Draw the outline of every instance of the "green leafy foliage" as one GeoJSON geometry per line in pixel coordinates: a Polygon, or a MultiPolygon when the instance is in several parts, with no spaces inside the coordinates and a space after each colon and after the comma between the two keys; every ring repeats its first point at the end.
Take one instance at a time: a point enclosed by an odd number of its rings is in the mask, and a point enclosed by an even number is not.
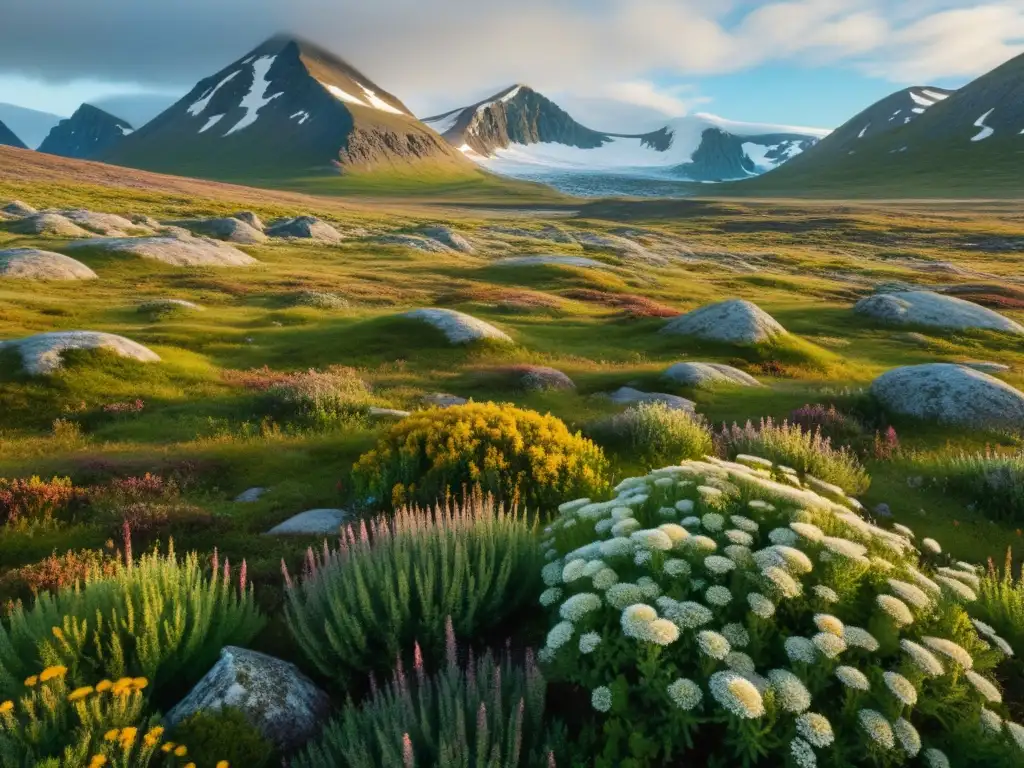
{"type": "Polygon", "coordinates": [[[375,449],[363,455],[352,470],[357,490],[384,505],[400,506],[406,503],[429,505],[451,493],[478,486],[507,504],[517,500],[528,508],[549,508],[567,498],[598,493],[605,487],[608,464],[600,448],[577,433],[571,433],[563,422],[553,416],[505,405],[473,403],[444,409],[436,408],[416,413],[392,427],[375,449]]]}
{"type": "Polygon", "coordinates": [[[145,676],[157,691],[170,683],[177,685],[198,679],[213,663],[223,645],[247,643],[265,623],[255,603],[252,586],[230,584],[227,563],[222,572],[216,563],[208,576],[194,552],[179,559],[172,549],[165,555],[155,551],[133,562],[129,551],[127,565],[119,566],[111,576],[92,572],[83,584],[65,588],[53,594],[40,594],[29,608],[17,603],[10,615],[0,621],[0,695],[14,696],[22,687],[22,680],[40,663],[67,667],[71,682],[81,684],[99,677],[145,676]]]}
{"type": "Polygon", "coordinates": [[[245,768],[264,768],[271,763],[274,756],[274,747],[259,731],[250,724],[241,711],[228,707],[215,711],[200,711],[187,718],[175,728],[173,734],[175,741],[188,744],[188,757],[198,765],[212,768],[221,760],[227,761],[230,765],[245,768]]]}
{"type": "Polygon", "coordinates": [[[649,403],[628,408],[621,413],[601,420],[592,425],[588,431],[593,440],[607,447],[614,448],[631,462],[639,462],[649,467],[663,466],[684,460],[701,458],[713,452],[711,433],[705,421],[699,416],[683,410],[670,408],[663,403],[649,403]]]}
{"type": "Polygon", "coordinates": [[[926,473],[935,485],[971,503],[990,519],[1004,522],[1017,523],[1024,522],[1024,451],[1008,454],[988,450],[975,453],[954,453],[944,452],[933,455],[914,457],[913,464],[917,471],[926,473]]]}
{"type": "Polygon", "coordinates": [[[294,639],[311,663],[326,676],[343,678],[355,672],[388,669],[401,650],[418,639],[430,653],[441,651],[446,617],[450,617],[460,634],[474,637],[504,621],[538,593],[537,569],[542,561],[535,539],[535,528],[520,515],[496,508],[492,500],[475,495],[463,506],[401,511],[392,519],[384,518],[344,530],[339,547],[316,556],[309,550],[305,577],[287,588],[286,614],[294,639]]]}
{"type": "Polygon", "coordinates": [[[429,768],[517,768],[545,764],[543,720],[546,684],[528,651],[524,666],[514,665],[508,656],[498,661],[489,653],[460,667],[453,633],[449,622],[445,667],[429,677],[417,652],[414,673],[410,678],[400,668],[391,682],[382,689],[374,689],[367,700],[357,706],[350,700],[341,713],[327,724],[322,735],[292,763],[297,768],[389,768],[399,766],[429,768]]]}
{"type": "Polygon", "coordinates": [[[807,431],[797,424],[787,422],[775,423],[770,417],[763,420],[756,426],[748,420],[743,428],[734,423],[731,427],[723,425],[714,438],[719,455],[730,459],[742,454],[759,456],[835,485],[850,493],[861,493],[868,488],[871,479],[854,453],[846,448],[834,448],[830,439],[823,436],[819,430],[807,431]]]}
{"type": "Polygon", "coordinates": [[[856,503],[844,497],[825,498],[806,486],[777,483],[759,461],[756,468],[730,463],[688,462],[620,483],[617,498],[600,504],[582,500],[563,505],[545,543],[554,559],[543,569],[552,627],[540,656],[550,681],[579,685],[588,691],[593,718],[579,742],[594,745],[593,764],[600,767],[681,764],[721,766],[790,765],[806,768],[819,764],[869,766],[944,765],[930,750],[938,750],[954,764],[1014,766],[1024,759],[1024,727],[1010,722],[992,671],[1007,655],[1005,644],[990,628],[973,625],[965,607],[976,600],[980,577],[973,566],[950,563],[935,540],[922,539],[919,551],[908,528],[888,530],[869,524],[854,511],[856,503]]]}

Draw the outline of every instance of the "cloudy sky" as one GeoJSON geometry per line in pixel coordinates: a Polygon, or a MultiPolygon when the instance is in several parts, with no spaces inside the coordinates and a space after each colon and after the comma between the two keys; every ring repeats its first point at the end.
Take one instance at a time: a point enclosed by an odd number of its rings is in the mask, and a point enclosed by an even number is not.
{"type": "Polygon", "coordinates": [[[185,94],[197,80],[221,69],[274,32],[289,31],[333,50],[403,100],[420,116],[438,113],[481,98],[513,82],[525,82],[557,100],[595,128],[622,131],[644,128],[662,118],[703,110],[734,119],[834,127],[871,102],[902,86],[927,84],[956,87],[1024,50],[1024,0],[799,0],[45,0],[0,0],[0,101],[67,115],[82,101],[149,93],[151,105],[185,94]]]}

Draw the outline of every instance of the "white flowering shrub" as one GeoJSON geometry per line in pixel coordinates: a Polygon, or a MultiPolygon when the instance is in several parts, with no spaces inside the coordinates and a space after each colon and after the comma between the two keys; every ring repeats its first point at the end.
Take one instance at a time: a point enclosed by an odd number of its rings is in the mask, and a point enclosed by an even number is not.
{"type": "Polygon", "coordinates": [[[592,721],[580,742],[599,745],[587,763],[599,766],[711,765],[722,766],[855,766],[1024,765],[1024,727],[1010,721],[991,670],[1014,650],[987,625],[970,619],[964,607],[975,599],[980,577],[971,565],[948,562],[935,541],[918,546],[909,528],[880,529],[861,518],[859,503],[814,478],[775,480],[786,471],[756,457],[740,457],[744,463],[691,461],[619,483],[614,500],[593,503],[585,499],[563,504],[543,539],[549,561],[542,571],[548,589],[541,601],[551,616],[551,628],[541,654],[549,679],[584,687],[592,721]]]}

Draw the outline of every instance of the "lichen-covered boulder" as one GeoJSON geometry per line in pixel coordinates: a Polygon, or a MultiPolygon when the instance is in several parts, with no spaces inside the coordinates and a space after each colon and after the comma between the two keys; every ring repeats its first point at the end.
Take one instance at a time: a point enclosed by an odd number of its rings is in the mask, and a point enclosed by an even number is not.
{"type": "Polygon", "coordinates": [[[147,226],[134,223],[129,219],[116,214],[91,211],[86,209],[65,209],[53,212],[63,216],[86,230],[103,236],[116,237],[128,234],[153,234],[153,230],[147,226]]]}
{"type": "Polygon", "coordinates": [[[58,253],[32,248],[17,248],[0,251],[0,278],[32,279],[41,280],[73,280],[96,279],[97,275],[93,270],[76,260],[58,253]]]}
{"type": "Polygon", "coordinates": [[[733,299],[702,307],[674,319],[662,328],[661,332],[666,334],[687,335],[707,340],[747,345],[769,342],[788,333],[776,320],[753,303],[745,300],[733,299]]]}
{"type": "Polygon", "coordinates": [[[165,720],[171,729],[196,712],[231,708],[240,711],[251,725],[280,750],[286,752],[300,747],[314,735],[329,712],[330,702],[329,697],[298,669],[295,665],[261,653],[229,645],[221,650],[220,659],[184,699],[169,712],[165,720]]]}
{"type": "Polygon", "coordinates": [[[225,217],[190,221],[178,222],[183,226],[198,234],[229,242],[245,244],[256,244],[266,242],[268,238],[261,230],[253,227],[241,219],[233,217],[225,217]]]}
{"type": "Polygon", "coordinates": [[[104,238],[71,243],[68,248],[88,247],[107,252],[128,254],[165,263],[175,266],[210,266],[215,267],[250,266],[258,264],[257,260],[231,245],[204,238],[194,237],[187,233],[183,235],[129,238],[104,238]]]}
{"type": "Polygon", "coordinates": [[[262,232],[266,228],[260,217],[255,212],[249,211],[240,211],[231,216],[247,224],[251,227],[262,232]]]}
{"type": "Polygon", "coordinates": [[[25,217],[11,224],[10,231],[18,234],[73,238],[91,237],[93,233],[80,226],[61,214],[53,213],[37,213],[25,217]]]}
{"type": "Polygon", "coordinates": [[[608,395],[612,402],[621,405],[629,405],[647,403],[660,403],[671,409],[695,412],[696,403],[680,396],[664,393],[649,393],[625,386],[608,395]]]}
{"type": "Polygon", "coordinates": [[[511,337],[491,324],[467,314],[453,310],[436,308],[428,308],[415,310],[402,314],[401,317],[424,322],[443,332],[448,341],[455,346],[485,340],[512,343],[511,337]]]}
{"type": "Polygon", "coordinates": [[[729,385],[749,387],[761,386],[755,378],[740,370],[725,364],[702,362],[680,362],[667,369],[661,376],[666,379],[678,384],[698,388],[713,388],[719,385],[729,385]]]}
{"type": "Polygon", "coordinates": [[[861,300],[854,307],[855,312],[887,324],[932,326],[954,330],[977,329],[999,331],[1016,335],[1024,335],[1024,326],[990,309],[966,300],[929,291],[903,291],[873,295],[861,300]]]}
{"type": "Polygon", "coordinates": [[[896,368],[881,375],[871,384],[871,391],[885,407],[897,413],[927,419],[982,428],[1019,430],[1024,429],[1024,393],[1006,383],[987,374],[964,366],[944,363],[934,363],[896,368]]]}
{"type": "Polygon", "coordinates": [[[519,387],[528,392],[551,391],[570,391],[575,389],[575,385],[571,378],[561,371],[547,366],[526,365],[514,367],[511,371],[516,380],[519,387]]]}
{"type": "Polygon", "coordinates": [[[316,217],[308,215],[304,215],[275,222],[265,231],[271,237],[292,239],[311,240],[328,243],[334,243],[341,242],[344,238],[333,226],[316,217]]]}
{"type": "Polygon", "coordinates": [[[129,358],[144,362],[159,362],[161,357],[144,346],[124,337],[108,333],[89,331],[61,331],[37,334],[26,338],[0,342],[0,350],[15,349],[20,353],[25,371],[33,375],[53,374],[63,366],[63,353],[68,350],[77,349],[106,349],[121,357],[129,358]]]}
{"type": "Polygon", "coordinates": [[[24,217],[36,214],[38,210],[20,200],[13,200],[2,208],[0,212],[6,213],[16,217],[24,217]]]}

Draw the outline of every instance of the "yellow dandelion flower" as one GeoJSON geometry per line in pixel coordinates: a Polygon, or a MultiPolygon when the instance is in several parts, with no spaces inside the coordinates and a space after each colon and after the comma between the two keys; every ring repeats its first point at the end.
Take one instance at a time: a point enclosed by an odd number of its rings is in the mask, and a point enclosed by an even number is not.
{"type": "Polygon", "coordinates": [[[90,695],[95,690],[90,686],[83,686],[85,687],[80,687],[71,692],[68,696],[68,701],[73,702],[79,701],[90,695]]]}
{"type": "Polygon", "coordinates": [[[186,756],[187,752],[187,747],[184,745],[178,745],[174,750],[174,755],[178,757],[182,757],[186,756]]]}
{"type": "Polygon", "coordinates": [[[47,667],[39,674],[39,679],[42,683],[54,678],[63,678],[67,672],[67,668],[60,665],[47,667]]]}
{"type": "Polygon", "coordinates": [[[120,742],[123,748],[127,749],[134,744],[137,734],[137,728],[130,726],[122,729],[120,737],[120,742]]]}
{"type": "Polygon", "coordinates": [[[8,700],[0,703],[0,715],[6,714],[11,712],[14,708],[14,701],[8,700]]]}
{"type": "Polygon", "coordinates": [[[175,748],[175,742],[167,742],[162,745],[161,750],[166,753],[168,753],[175,748]]]}
{"type": "Polygon", "coordinates": [[[96,693],[102,693],[110,690],[113,684],[110,680],[104,679],[99,682],[95,687],[96,693]]]}
{"type": "Polygon", "coordinates": [[[34,675],[25,679],[24,684],[27,687],[34,687],[38,682],[38,676],[34,675]]]}
{"type": "Polygon", "coordinates": [[[140,691],[144,689],[148,686],[148,680],[143,677],[139,677],[133,679],[131,683],[132,687],[136,690],[140,691]]]}
{"type": "Polygon", "coordinates": [[[107,758],[101,754],[97,754],[92,757],[89,764],[89,768],[99,768],[107,763],[107,758]]]}
{"type": "Polygon", "coordinates": [[[105,732],[104,736],[104,740],[110,742],[116,741],[120,734],[120,729],[112,729],[105,732]]]}

